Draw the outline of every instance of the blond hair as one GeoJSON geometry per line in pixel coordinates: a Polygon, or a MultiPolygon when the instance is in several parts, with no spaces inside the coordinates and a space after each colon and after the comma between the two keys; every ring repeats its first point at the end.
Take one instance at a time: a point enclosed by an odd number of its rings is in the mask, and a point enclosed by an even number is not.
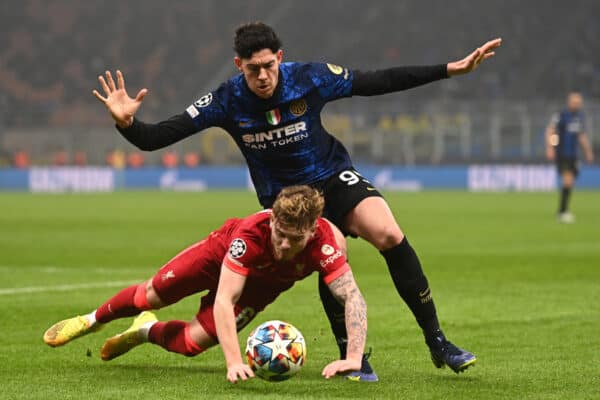
{"type": "Polygon", "coordinates": [[[324,207],[325,201],[323,197],[319,191],[311,187],[304,185],[295,185],[283,189],[278,195],[273,205],[273,215],[282,225],[294,227],[297,229],[303,230],[312,228],[317,218],[321,216],[324,207]]]}

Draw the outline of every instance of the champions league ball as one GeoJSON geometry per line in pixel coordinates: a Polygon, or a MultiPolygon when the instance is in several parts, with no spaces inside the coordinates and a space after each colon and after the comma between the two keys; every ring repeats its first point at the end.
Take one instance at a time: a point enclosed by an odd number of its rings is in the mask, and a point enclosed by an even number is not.
{"type": "Polygon", "coordinates": [[[262,324],[252,331],[247,341],[246,351],[245,351],[249,365],[256,375],[264,380],[277,382],[286,380],[298,373],[305,361],[306,353],[306,348],[305,341],[301,333],[291,324],[277,320],[273,320],[262,324]]]}

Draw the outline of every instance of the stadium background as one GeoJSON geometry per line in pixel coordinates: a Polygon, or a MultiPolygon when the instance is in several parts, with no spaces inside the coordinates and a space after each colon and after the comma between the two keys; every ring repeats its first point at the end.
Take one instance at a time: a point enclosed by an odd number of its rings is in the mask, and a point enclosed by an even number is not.
{"type": "MultiPolygon", "coordinates": [[[[551,115],[563,106],[565,94],[572,89],[582,89],[586,99],[589,133],[598,153],[598,139],[595,133],[600,125],[600,50],[599,3],[592,0],[553,3],[551,7],[517,1],[454,1],[451,8],[440,1],[380,1],[363,3],[343,1],[230,1],[164,2],[156,0],[117,2],[82,1],[4,1],[0,7],[0,144],[0,166],[10,166],[17,151],[26,151],[30,165],[106,165],[107,155],[118,149],[126,155],[136,150],[115,132],[108,114],[90,93],[98,86],[96,77],[107,69],[124,71],[130,93],[146,86],[150,91],[137,116],[146,121],[157,121],[183,111],[185,107],[235,73],[232,61],[232,33],[239,22],[260,19],[272,23],[284,41],[285,59],[334,62],[352,68],[373,69],[399,65],[441,63],[458,59],[486,40],[499,36],[505,40],[496,58],[471,75],[454,78],[402,93],[372,98],[357,98],[330,103],[324,115],[325,124],[348,146],[355,162],[406,166],[481,163],[544,163],[543,131],[551,115]]],[[[182,166],[185,153],[198,154],[200,165],[243,165],[243,159],[227,135],[217,130],[194,136],[168,149],[177,153],[182,166]]],[[[145,166],[161,166],[164,151],[143,154],[145,166]]]]}
{"type": "MultiPolygon", "coordinates": [[[[139,399],[204,398],[551,399],[597,399],[600,385],[600,290],[600,212],[600,167],[585,165],[572,200],[577,222],[572,225],[557,224],[554,166],[544,160],[543,131],[552,113],[563,107],[566,92],[576,87],[584,92],[590,138],[600,156],[600,2],[591,0],[538,2],[484,0],[278,1],[185,1],[133,0],[125,1],[5,0],[0,3],[0,287],[0,399],[139,399]],[[283,39],[286,59],[333,62],[352,68],[376,69],[394,65],[440,63],[459,59],[486,40],[499,36],[505,40],[496,57],[474,73],[397,94],[333,102],[323,115],[332,132],[346,144],[361,169],[382,189],[391,208],[419,254],[429,279],[442,323],[451,340],[477,354],[478,366],[459,376],[433,368],[415,320],[398,297],[381,256],[363,240],[348,240],[352,268],[369,307],[369,345],[380,382],[374,385],[352,385],[342,379],[322,380],[320,369],[338,355],[318,298],[316,276],[310,277],[279,298],[251,326],[270,319],[284,319],[298,326],[308,340],[308,360],[300,375],[277,386],[257,380],[234,386],[227,383],[222,353],[216,348],[192,360],[145,345],[108,364],[99,360],[98,351],[105,339],[127,328],[131,320],[124,319],[58,350],[43,345],[42,333],[54,322],[89,310],[122,287],[147,277],[183,248],[208,234],[227,218],[249,214],[259,209],[239,153],[223,132],[215,131],[193,136],[165,150],[144,154],[144,168],[108,168],[107,155],[118,149],[123,157],[138,152],[116,132],[106,111],[91,94],[102,71],[123,69],[131,95],[144,86],[150,90],[138,114],[144,120],[155,121],[180,112],[233,73],[231,42],[234,28],[241,22],[261,19],[273,25],[283,39]],[[164,168],[162,157],[172,150],[180,156],[178,168],[164,168]],[[29,154],[29,168],[13,168],[14,156],[19,150],[29,154]],[[189,169],[182,160],[187,152],[199,155],[200,165],[189,169]],[[115,193],[35,193],[30,192],[102,191],[115,193]],[[504,192],[468,193],[467,189],[504,192]]],[[[157,312],[160,319],[189,319],[197,310],[198,296],[157,312]]],[[[252,326],[239,334],[242,341],[252,326]]]]}

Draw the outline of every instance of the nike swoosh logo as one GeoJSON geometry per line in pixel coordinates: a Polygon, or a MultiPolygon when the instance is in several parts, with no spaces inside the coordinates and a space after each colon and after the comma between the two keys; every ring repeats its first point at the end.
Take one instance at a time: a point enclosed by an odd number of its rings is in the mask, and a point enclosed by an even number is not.
{"type": "Polygon", "coordinates": [[[429,294],[430,293],[430,289],[428,287],[425,291],[421,292],[419,292],[419,296],[422,297],[423,297],[429,294]]]}
{"type": "Polygon", "coordinates": [[[367,187],[367,191],[375,191],[378,189],[371,187],[367,187]]]}

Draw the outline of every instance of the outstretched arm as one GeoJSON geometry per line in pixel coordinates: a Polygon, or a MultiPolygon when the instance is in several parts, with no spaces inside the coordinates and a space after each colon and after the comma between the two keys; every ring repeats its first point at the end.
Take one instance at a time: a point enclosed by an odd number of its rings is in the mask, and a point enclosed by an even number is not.
{"type": "Polygon", "coordinates": [[[326,366],[321,374],[328,379],[334,376],[338,373],[360,370],[366,340],[367,330],[367,312],[366,304],[362,295],[357,286],[351,271],[348,271],[327,285],[336,299],[345,306],[345,318],[348,335],[348,342],[346,359],[334,361],[326,366]]]}
{"type": "Polygon", "coordinates": [[[234,310],[234,306],[241,294],[246,281],[246,277],[231,270],[223,264],[221,271],[213,312],[218,339],[225,357],[227,368],[227,379],[232,383],[236,383],[240,379],[245,380],[255,376],[249,366],[243,363],[238,340],[234,310]]]}
{"type": "Polygon", "coordinates": [[[352,95],[365,96],[369,96],[385,94],[409,89],[452,76],[469,73],[475,69],[484,61],[495,55],[495,49],[501,45],[501,40],[500,38],[489,41],[461,60],[444,64],[428,66],[412,66],[398,67],[381,70],[364,72],[358,70],[353,72],[352,95]]]}
{"type": "Polygon", "coordinates": [[[480,47],[476,49],[470,54],[461,60],[453,62],[447,64],[448,75],[451,76],[469,73],[479,67],[481,63],[495,55],[495,49],[501,46],[502,41],[501,37],[487,42],[480,47]]]}
{"type": "Polygon", "coordinates": [[[136,119],[135,115],[148,91],[145,87],[139,91],[134,99],[129,96],[126,89],[124,77],[121,71],[116,70],[117,81],[116,86],[110,71],[105,71],[105,76],[97,77],[104,92],[104,96],[94,89],[92,93],[99,101],[105,105],[115,122],[118,130],[128,141],[142,150],[150,151],[165,147],[189,136],[198,131],[189,115],[185,113],[174,116],[167,120],[154,124],[147,124],[136,119]]]}
{"type": "Polygon", "coordinates": [[[101,74],[98,78],[100,84],[106,96],[102,96],[95,88],[92,92],[95,97],[106,106],[118,127],[122,128],[126,128],[132,125],[135,115],[148,91],[145,87],[139,91],[135,98],[131,98],[128,94],[126,90],[124,78],[121,70],[116,70],[117,84],[116,86],[110,71],[105,72],[106,80],[101,74]]]}

